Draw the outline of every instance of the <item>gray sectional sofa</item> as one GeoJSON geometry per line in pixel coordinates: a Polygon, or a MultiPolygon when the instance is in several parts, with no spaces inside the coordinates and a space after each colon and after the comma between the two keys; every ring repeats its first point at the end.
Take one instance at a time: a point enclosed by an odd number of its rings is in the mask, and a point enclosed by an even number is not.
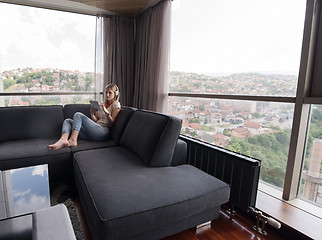
{"type": "Polygon", "coordinates": [[[62,106],[14,107],[6,108],[0,108],[0,170],[47,163],[49,168],[50,183],[55,184],[72,178],[77,190],[93,240],[94,239],[159,239],[176,233],[214,219],[218,217],[220,206],[229,200],[230,190],[228,185],[192,166],[185,164],[186,144],[178,138],[181,127],[181,120],[171,116],[127,107],[123,107],[119,114],[115,123],[111,129],[111,135],[109,140],[100,142],[93,142],[80,139],[77,147],[65,148],[54,151],[47,150],[47,144],[53,143],[60,135],[62,122],[67,117],[72,117],[74,113],[79,111],[89,115],[89,105],[81,105],[74,104],[62,106]]]}

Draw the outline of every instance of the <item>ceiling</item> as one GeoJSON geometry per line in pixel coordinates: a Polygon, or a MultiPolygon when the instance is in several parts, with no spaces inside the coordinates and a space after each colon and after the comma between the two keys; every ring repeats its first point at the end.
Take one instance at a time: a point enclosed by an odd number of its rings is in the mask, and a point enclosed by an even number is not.
{"type": "Polygon", "coordinates": [[[133,17],[137,16],[141,13],[146,9],[156,4],[161,0],[0,0],[0,2],[19,4],[28,6],[32,6],[66,11],[95,15],[98,14],[119,14],[133,17]]]}
{"type": "Polygon", "coordinates": [[[153,5],[159,1],[153,0],[155,1],[147,0],[73,0],[71,1],[82,3],[87,5],[90,6],[109,11],[123,15],[132,16],[136,16],[138,15],[147,8],[153,5]]]}

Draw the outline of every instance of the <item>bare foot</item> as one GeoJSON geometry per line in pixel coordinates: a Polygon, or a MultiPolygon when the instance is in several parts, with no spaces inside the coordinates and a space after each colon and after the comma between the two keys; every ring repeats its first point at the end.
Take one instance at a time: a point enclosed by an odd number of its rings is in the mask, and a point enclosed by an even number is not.
{"type": "Polygon", "coordinates": [[[74,140],[70,138],[68,141],[68,146],[73,147],[73,146],[77,146],[77,140],[74,140]]]}
{"type": "Polygon", "coordinates": [[[63,147],[69,146],[69,144],[68,140],[65,140],[61,139],[59,140],[55,143],[47,146],[49,150],[55,150],[59,149],[63,147]]]}

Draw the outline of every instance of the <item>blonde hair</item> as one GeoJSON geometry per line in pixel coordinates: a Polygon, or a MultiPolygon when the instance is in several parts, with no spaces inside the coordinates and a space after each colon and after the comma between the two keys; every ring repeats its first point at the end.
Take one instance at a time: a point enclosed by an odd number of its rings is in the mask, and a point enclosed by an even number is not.
{"type": "Polygon", "coordinates": [[[120,94],[118,86],[115,84],[109,84],[105,86],[104,93],[104,101],[105,105],[107,103],[106,92],[107,89],[111,89],[114,93],[115,97],[114,95],[114,100],[110,107],[114,106],[115,104],[119,102],[120,94]]]}

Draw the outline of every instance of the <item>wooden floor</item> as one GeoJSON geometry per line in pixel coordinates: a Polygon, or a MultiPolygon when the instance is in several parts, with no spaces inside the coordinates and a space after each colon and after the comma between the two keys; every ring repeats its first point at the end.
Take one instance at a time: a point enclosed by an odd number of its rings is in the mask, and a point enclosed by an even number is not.
{"type": "Polygon", "coordinates": [[[252,228],[255,223],[255,220],[246,218],[238,214],[234,216],[232,216],[226,212],[222,207],[219,218],[211,222],[211,224],[198,228],[194,228],[166,238],[163,240],[249,240],[253,239],[260,240],[281,240],[286,239],[271,231],[267,228],[268,235],[264,236],[257,232],[252,228]]]}
{"type": "MultiPolygon", "coordinates": [[[[223,207],[220,212],[220,217],[209,224],[202,227],[197,228],[193,228],[185,231],[163,239],[164,240],[255,240],[280,240],[287,239],[277,234],[270,229],[266,229],[269,235],[264,236],[257,232],[252,228],[255,223],[255,219],[253,219],[241,213],[238,213],[234,216],[229,215],[231,214],[226,213],[226,209],[223,207]]],[[[74,199],[76,207],[81,223],[85,237],[85,240],[92,240],[90,236],[89,232],[84,215],[81,208],[80,203],[78,198],[74,199]]],[[[301,238],[296,238],[294,239],[298,240],[301,238]]]]}

